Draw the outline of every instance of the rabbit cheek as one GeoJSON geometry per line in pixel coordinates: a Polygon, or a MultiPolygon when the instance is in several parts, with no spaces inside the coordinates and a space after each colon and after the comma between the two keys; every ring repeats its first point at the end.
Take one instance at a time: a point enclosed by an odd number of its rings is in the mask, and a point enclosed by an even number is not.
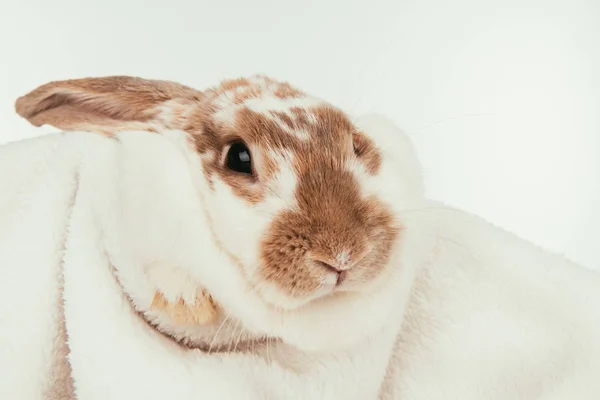
{"type": "MultiPolygon", "coordinates": [[[[261,279],[273,285],[287,296],[298,298],[308,297],[321,287],[323,274],[306,264],[306,254],[310,246],[308,231],[294,230],[293,225],[288,223],[287,218],[281,216],[273,225],[267,235],[267,239],[263,242],[262,251],[263,267],[260,271],[261,279]]],[[[290,213],[289,218],[294,218],[290,213]]]]}

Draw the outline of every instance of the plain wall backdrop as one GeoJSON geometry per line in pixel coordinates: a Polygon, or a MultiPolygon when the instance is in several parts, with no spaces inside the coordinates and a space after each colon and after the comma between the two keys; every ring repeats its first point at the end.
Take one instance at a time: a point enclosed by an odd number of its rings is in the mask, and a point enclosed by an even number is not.
{"type": "Polygon", "coordinates": [[[0,6],[0,143],[52,132],[52,127],[33,128],[14,114],[14,99],[39,85],[52,80],[119,74],[174,80],[201,89],[226,78],[262,73],[286,80],[353,113],[376,111],[389,115],[411,135],[423,163],[430,196],[475,213],[538,244],[594,268],[600,268],[600,16],[600,0],[420,0],[308,0],[296,1],[274,0],[4,0],[0,6]]]}

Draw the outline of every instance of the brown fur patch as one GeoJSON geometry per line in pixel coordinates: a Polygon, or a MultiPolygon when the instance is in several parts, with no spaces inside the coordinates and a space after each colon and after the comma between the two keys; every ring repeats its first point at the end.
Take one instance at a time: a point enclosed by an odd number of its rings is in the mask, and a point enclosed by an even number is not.
{"type": "Polygon", "coordinates": [[[261,274],[265,280],[275,284],[278,288],[294,297],[303,297],[309,295],[320,286],[321,277],[332,271],[313,261],[323,262],[346,272],[346,281],[355,285],[365,282],[375,277],[386,264],[393,244],[400,231],[391,213],[377,199],[361,200],[357,181],[350,173],[332,168],[307,170],[299,179],[297,193],[298,211],[283,211],[273,223],[266,237],[261,244],[262,263],[261,274]],[[344,261],[339,255],[345,255],[344,261]]]}
{"type": "Polygon", "coordinates": [[[241,87],[246,87],[251,86],[250,81],[246,78],[239,78],[235,79],[226,80],[220,83],[213,91],[221,93],[228,91],[240,88],[241,87]]]}
{"type": "Polygon", "coordinates": [[[288,114],[281,112],[271,112],[271,114],[277,118],[288,128],[292,130],[297,128],[297,125],[293,118],[288,115],[288,114]]]}
{"type": "Polygon", "coordinates": [[[299,97],[303,95],[304,95],[304,93],[296,89],[289,84],[284,82],[285,83],[280,83],[275,90],[274,93],[275,96],[281,99],[285,99],[293,97],[299,97]]]}
{"type": "Polygon", "coordinates": [[[209,91],[213,97],[218,97],[226,95],[230,98],[233,104],[241,104],[250,99],[255,98],[259,98],[268,93],[272,93],[276,98],[284,99],[301,96],[305,94],[286,82],[279,82],[264,76],[255,76],[252,83],[248,78],[242,78],[227,80],[223,82],[209,91]]]}
{"type": "Polygon", "coordinates": [[[212,298],[209,294],[203,292],[199,292],[193,304],[186,304],[183,299],[179,298],[178,302],[172,303],[168,302],[161,292],[156,291],[150,309],[164,312],[172,319],[174,323],[184,325],[199,325],[211,323],[217,318],[217,307],[212,298]]]}
{"type": "Polygon", "coordinates": [[[236,104],[241,104],[247,100],[253,98],[259,98],[263,93],[262,88],[258,87],[252,87],[250,86],[239,90],[235,93],[233,101],[236,104]]]}
{"type": "Polygon", "coordinates": [[[303,108],[297,107],[293,107],[289,109],[291,110],[290,111],[295,117],[297,122],[300,126],[304,126],[311,125],[309,118],[309,111],[303,108]]]}
{"type": "Polygon", "coordinates": [[[247,90],[247,89],[259,91],[263,94],[271,94],[281,99],[296,97],[305,95],[305,93],[285,82],[281,82],[262,75],[253,76],[251,80],[247,78],[239,78],[225,81],[211,90],[215,95],[221,95],[224,93],[239,90],[247,90]]]}

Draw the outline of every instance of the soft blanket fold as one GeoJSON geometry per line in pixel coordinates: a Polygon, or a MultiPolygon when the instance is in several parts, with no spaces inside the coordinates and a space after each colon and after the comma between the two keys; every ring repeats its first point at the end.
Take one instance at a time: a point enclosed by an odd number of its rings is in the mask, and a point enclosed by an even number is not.
{"type": "Polygon", "coordinates": [[[62,312],[62,265],[65,254],[67,222],[72,211],[77,190],[77,171],[79,163],[76,153],[63,144],[69,139],[63,135],[53,135],[14,143],[0,147],[0,169],[2,176],[2,187],[0,199],[0,282],[2,301],[0,308],[0,340],[4,345],[0,347],[0,374],[2,381],[0,388],[0,398],[34,399],[42,396],[58,398],[68,397],[70,373],[65,362],[64,326],[61,322],[62,312]]]}

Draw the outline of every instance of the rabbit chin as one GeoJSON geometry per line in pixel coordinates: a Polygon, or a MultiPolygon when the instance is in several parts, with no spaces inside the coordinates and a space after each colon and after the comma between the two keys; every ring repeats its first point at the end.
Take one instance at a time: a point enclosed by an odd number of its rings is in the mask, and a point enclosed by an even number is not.
{"type": "Polygon", "coordinates": [[[278,288],[276,284],[269,282],[262,283],[257,286],[257,291],[265,302],[276,309],[287,310],[291,310],[298,309],[312,302],[334,295],[336,290],[336,281],[335,276],[328,280],[329,276],[327,276],[322,278],[322,283],[316,290],[309,294],[301,297],[289,295],[279,288],[278,288]]]}
{"type": "MultiPolygon", "coordinates": [[[[379,278],[380,273],[367,279],[359,273],[355,274],[351,269],[348,273],[348,278],[339,284],[337,274],[332,273],[321,276],[319,286],[311,292],[303,295],[294,294],[287,291],[282,288],[275,282],[264,280],[260,280],[257,282],[248,281],[265,303],[276,310],[288,311],[299,310],[300,312],[309,305],[313,304],[316,306],[321,302],[326,302],[330,299],[339,298],[346,296],[360,295],[360,292],[367,292],[371,290],[375,287],[380,287],[384,284],[383,280],[379,278]]],[[[393,267],[389,265],[384,270],[393,267]]]]}

